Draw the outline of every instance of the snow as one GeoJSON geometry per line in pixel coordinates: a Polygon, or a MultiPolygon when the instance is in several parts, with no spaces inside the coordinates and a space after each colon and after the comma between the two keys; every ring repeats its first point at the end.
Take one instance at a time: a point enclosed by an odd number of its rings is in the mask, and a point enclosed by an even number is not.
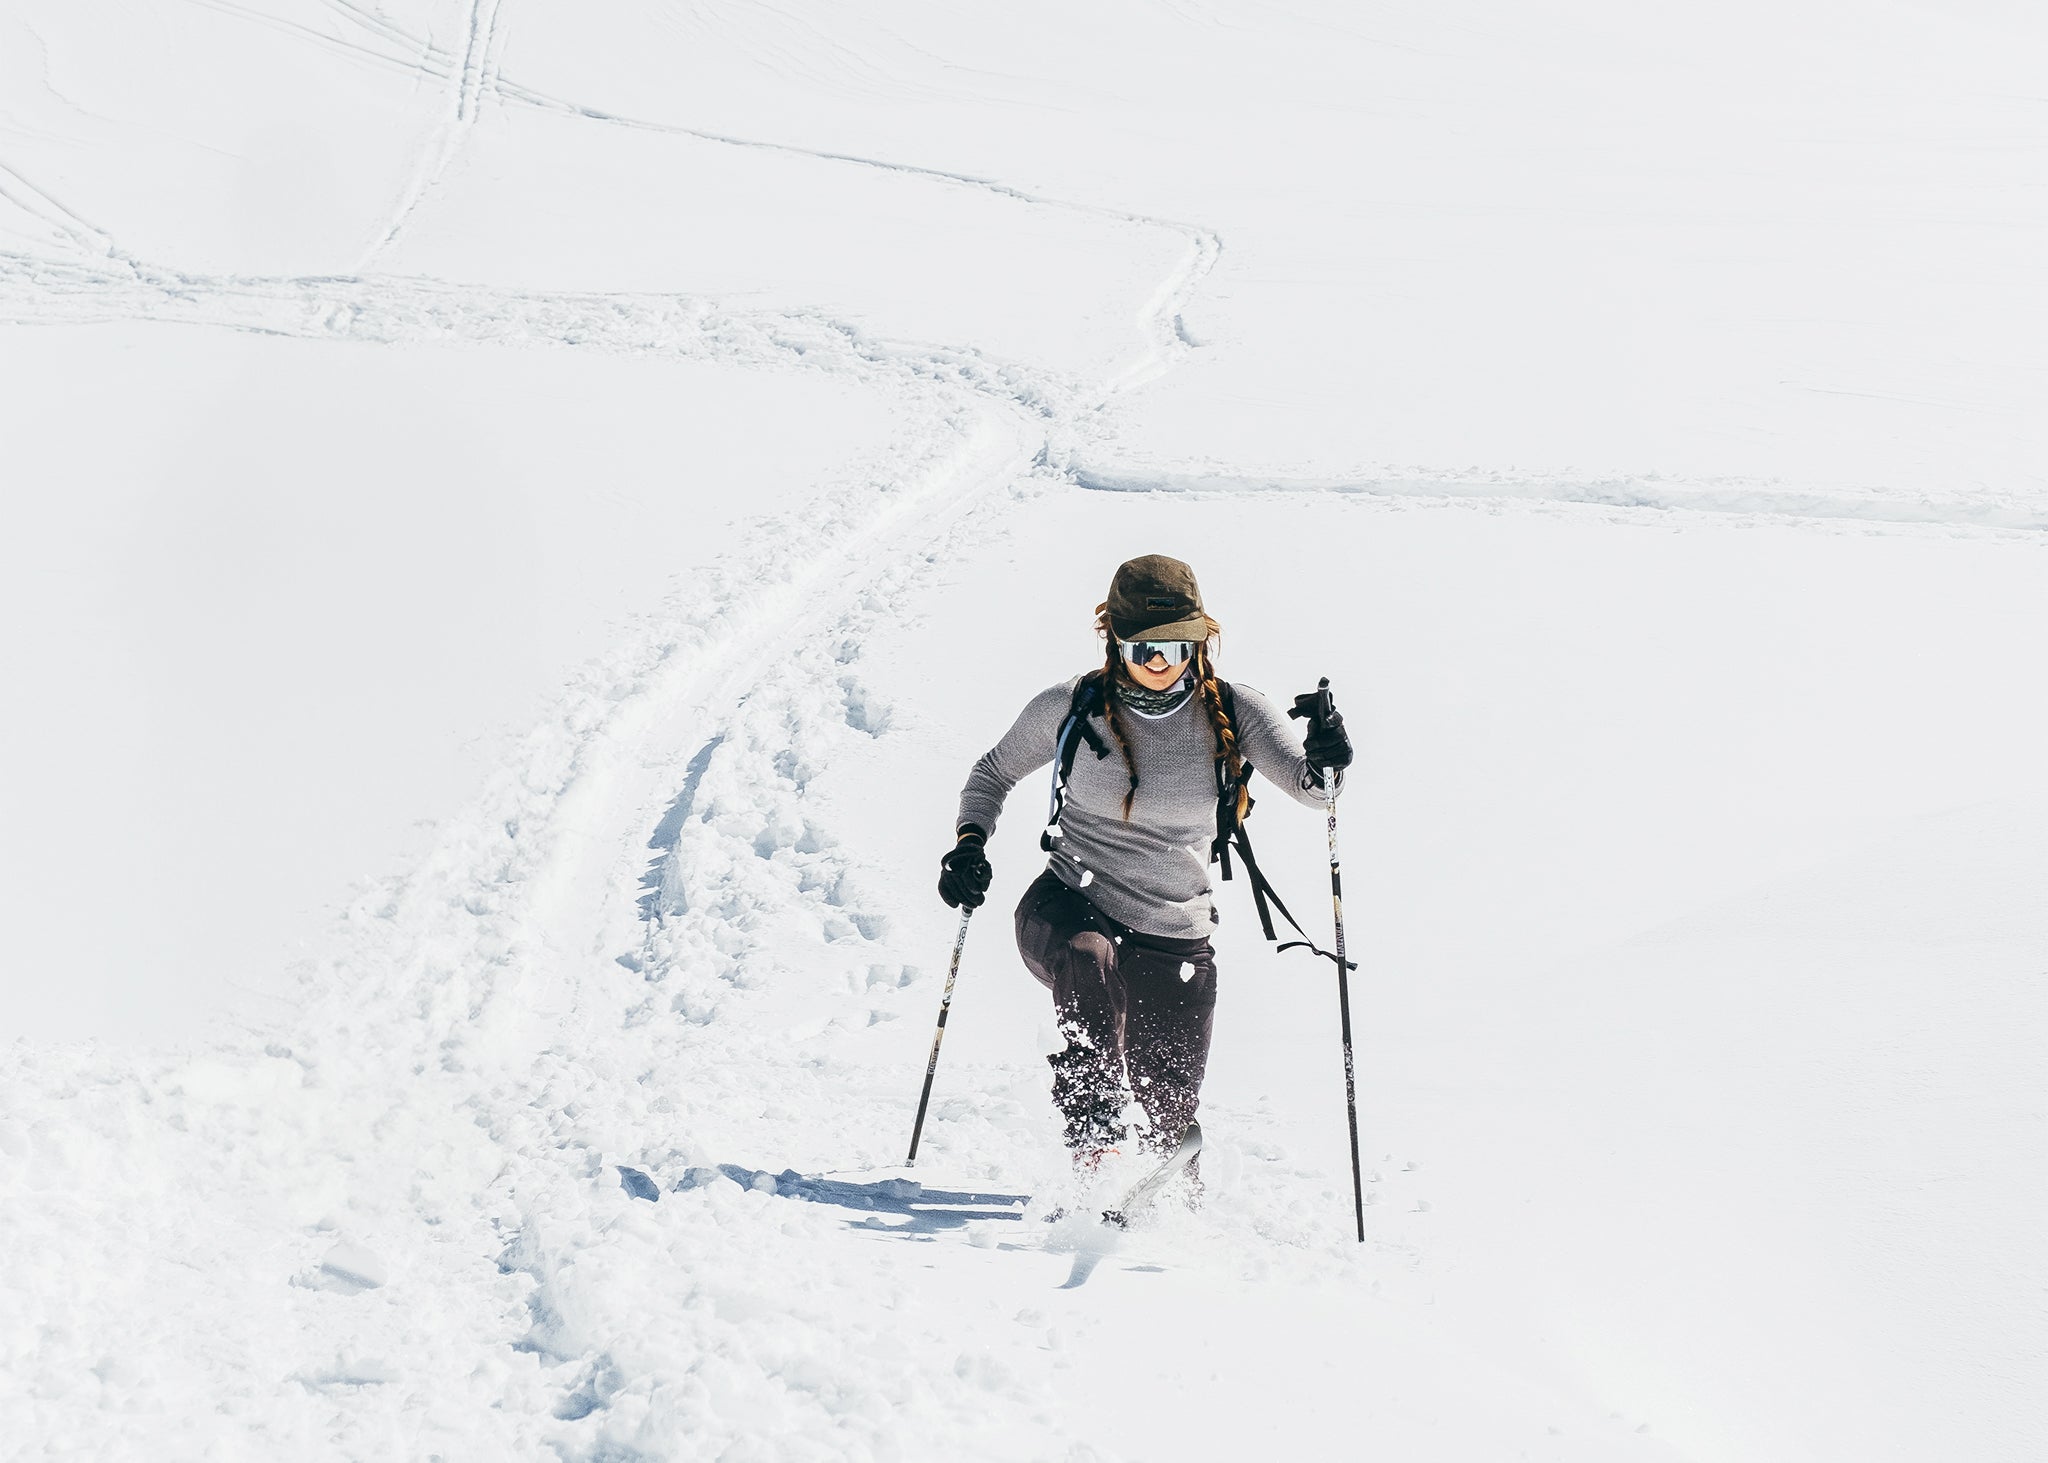
{"type": "MultiPolygon", "coordinates": [[[[0,1434],[27,1457],[994,1458],[2034,1459],[2048,1442],[2048,1127],[2048,908],[2048,516],[2039,17],[2005,4],[1385,6],[530,6],[448,0],[22,0],[0,19],[0,568],[6,1049],[0,1078],[0,1434]],[[1039,1222],[1072,1188],[1046,1098],[1050,1011],[1009,947],[1007,911],[1037,868],[1037,788],[1022,788],[990,850],[997,884],[970,931],[917,1167],[901,1166],[957,921],[930,893],[961,776],[1031,692],[1094,660],[1090,613],[1118,559],[1155,550],[1191,560],[1225,629],[1225,673],[1280,695],[1330,676],[1361,751],[1342,810],[1368,1238],[1353,1242],[1334,992],[1326,967],[1265,949],[1241,886],[1226,886],[1201,1211],[1169,1204],[1125,1236],[1039,1222]]],[[[1326,929],[1321,819],[1271,794],[1252,821],[1262,861],[1314,933],[1326,929]]]]}

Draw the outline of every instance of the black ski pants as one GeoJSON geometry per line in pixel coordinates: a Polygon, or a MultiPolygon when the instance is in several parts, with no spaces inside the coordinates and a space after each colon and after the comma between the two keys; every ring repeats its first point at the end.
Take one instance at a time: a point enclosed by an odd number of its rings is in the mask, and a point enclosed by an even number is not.
{"type": "Polygon", "coordinates": [[[1214,953],[1209,939],[1172,939],[1135,932],[1111,918],[1048,870],[1029,887],[1015,914],[1019,950],[1030,972],[1051,991],[1066,1049],[1047,1058],[1054,1068],[1053,1095],[1065,1118],[1067,1144],[1078,1151],[1114,1145],[1121,1140],[1124,1081],[1148,1117],[1152,1145],[1172,1147],[1195,1116],[1211,1040],[1216,993],[1214,953]]]}

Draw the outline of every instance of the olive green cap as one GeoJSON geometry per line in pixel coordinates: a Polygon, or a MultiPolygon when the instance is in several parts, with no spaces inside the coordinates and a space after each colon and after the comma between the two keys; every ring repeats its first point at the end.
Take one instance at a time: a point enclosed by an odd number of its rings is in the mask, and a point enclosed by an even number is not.
{"type": "Polygon", "coordinates": [[[1120,640],[1148,639],[1202,641],[1207,638],[1206,618],[1194,573],[1186,563],[1163,555],[1147,555],[1124,562],[1114,574],[1106,601],[1112,633],[1120,640]]]}

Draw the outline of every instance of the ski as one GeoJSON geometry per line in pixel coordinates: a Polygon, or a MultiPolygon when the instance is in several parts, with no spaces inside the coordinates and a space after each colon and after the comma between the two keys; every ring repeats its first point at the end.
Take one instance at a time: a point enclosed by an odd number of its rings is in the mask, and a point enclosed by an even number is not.
{"type": "Polygon", "coordinates": [[[1102,1212],[1103,1223],[1119,1229],[1126,1228],[1133,1217],[1143,1212],[1172,1180],[1183,1172],[1200,1151],[1203,1141],[1199,1123],[1191,1121],[1176,1148],[1153,1169],[1134,1182],[1116,1206],[1102,1212]]]}

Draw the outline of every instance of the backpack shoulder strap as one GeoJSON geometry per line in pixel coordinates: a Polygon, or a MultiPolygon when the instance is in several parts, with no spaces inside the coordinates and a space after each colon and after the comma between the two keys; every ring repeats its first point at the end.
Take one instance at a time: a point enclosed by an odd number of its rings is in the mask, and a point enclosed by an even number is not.
{"type": "Polygon", "coordinates": [[[1104,712],[1104,672],[1096,671],[1082,676],[1077,683],[1065,718],[1056,739],[1047,823],[1041,837],[1041,849],[1051,852],[1059,835],[1067,788],[1078,746],[1084,742],[1093,750],[1098,760],[1107,757],[1109,749],[1091,723],[1091,718],[1104,712]]]}
{"type": "Polygon", "coordinates": [[[1063,779],[1070,775],[1076,742],[1086,742],[1098,760],[1108,757],[1109,749],[1092,724],[1092,718],[1103,715],[1106,709],[1106,675],[1101,671],[1094,671],[1080,678],[1073,695],[1067,721],[1061,731],[1060,774],[1063,779]]]}

